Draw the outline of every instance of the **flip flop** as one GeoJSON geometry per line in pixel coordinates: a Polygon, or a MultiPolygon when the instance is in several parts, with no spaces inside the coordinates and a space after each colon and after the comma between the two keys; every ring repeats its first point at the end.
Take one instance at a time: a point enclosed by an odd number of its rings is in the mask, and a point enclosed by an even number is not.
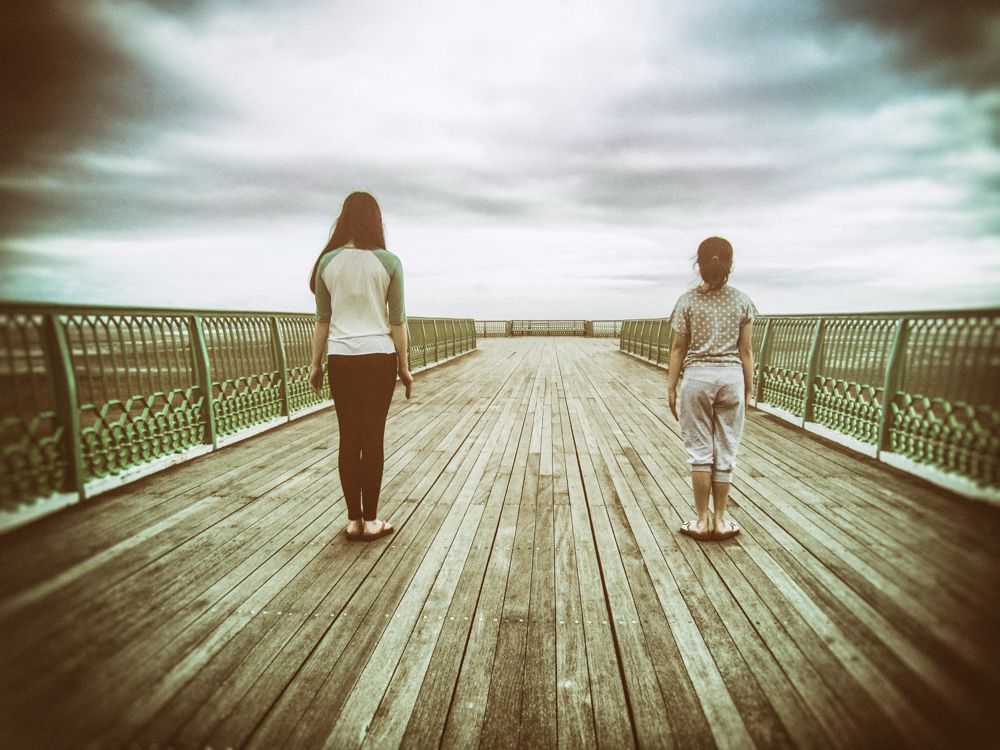
{"type": "Polygon", "coordinates": [[[363,531],[364,527],[362,523],[362,531],[358,533],[353,534],[349,533],[345,530],[345,534],[347,541],[364,541],[364,536],[363,531]]]}
{"type": "Polygon", "coordinates": [[[689,536],[698,541],[707,541],[713,538],[711,530],[704,532],[698,532],[694,527],[695,521],[685,521],[680,528],[680,533],[689,536]]]}
{"type": "Polygon", "coordinates": [[[732,527],[731,530],[723,532],[712,531],[712,539],[719,541],[730,539],[739,534],[741,529],[739,525],[732,521],[726,521],[732,527]]]}
{"type": "Polygon", "coordinates": [[[374,534],[363,534],[359,535],[359,539],[363,541],[372,541],[395,532],[393,527],[387,527],[386,521],[382,520],[380,529],[374,534]]]}

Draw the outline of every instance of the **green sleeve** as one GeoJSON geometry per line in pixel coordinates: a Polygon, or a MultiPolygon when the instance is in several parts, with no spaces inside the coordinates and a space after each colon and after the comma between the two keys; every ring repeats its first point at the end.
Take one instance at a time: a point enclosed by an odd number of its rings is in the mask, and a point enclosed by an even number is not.
{"type": "Polygon", "coordinates": [[[325,268],[332,256],[321,260],[317,267],[315,282],[316,315],[315,318],[317,322],[327,323],[331,322],[332,312],[331,299],[329,290],[322,277],[323,272],[325,268]]]}
{"type": "Polygon", "coordinates": [[[403,325],[407,320],[405,310],[403,273],[400,261],[394,254],[384,250],[375,250],[376,254],[382,262],[390,277],[390,281],[387,292],[388,317],[390,325],[403,325]]]}

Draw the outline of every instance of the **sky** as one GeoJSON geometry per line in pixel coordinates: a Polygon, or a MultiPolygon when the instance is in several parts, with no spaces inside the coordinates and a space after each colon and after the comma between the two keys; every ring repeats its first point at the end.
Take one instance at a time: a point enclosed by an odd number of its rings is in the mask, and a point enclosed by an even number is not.
{"type": "Polygon", "coordinates": [[[699,241],[714,234],[728,238],[735,248],[731,284],[747,292],[763,313],[917,310],[1000,305],[1000,4],[981,0],[708,0],[688,1],[446,0],[424,2],[337,0],[37,0],[0,5],[0,299],[243,310],[312,311],[307,278],[349,191],[366,189],[382,206],[387,245],[403,262],[409,315],[491,318],[624,318],[668,315],[677,297],[697,281],[692,262],[699,241]]]}

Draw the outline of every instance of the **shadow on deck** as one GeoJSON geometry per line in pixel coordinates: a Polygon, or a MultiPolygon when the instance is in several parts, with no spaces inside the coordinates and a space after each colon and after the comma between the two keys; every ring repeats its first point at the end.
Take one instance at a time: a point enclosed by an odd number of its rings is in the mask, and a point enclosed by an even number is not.
{"type": "Polygon", "coordinates": [[[1000,511],[956,497],[751,409],[733,489],[734,515],[745,531],[733,541],[700,545],[675,531],[692,512],[682,445],[666,406],[664,372],[620,354],[614,341],[585,339],[483,340],[480,352],[419,376],[413,402],[396,396],[388,424],[383,512],[399,531],[372,545],[348,543],[336,465],[336,424],[329,409],[158,474],[0,538],[3,596],[0,605],[0,740],[6,748],[98,745],[354,747],[667,746],[864,747],[984,745],[999,689],[995,640],[1000,604],[1000,511]]]}

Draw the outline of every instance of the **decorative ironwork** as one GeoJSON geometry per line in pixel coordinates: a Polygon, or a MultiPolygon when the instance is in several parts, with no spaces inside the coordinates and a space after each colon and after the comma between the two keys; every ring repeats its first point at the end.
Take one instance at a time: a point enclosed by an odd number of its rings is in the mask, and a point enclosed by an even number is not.
{"type": "MultiPolygon", "coordinates": [[[[271,421],[290,418],[323,402],[309,388],[314,316],[305,314],[122,308],[0,303],[0,508],[13,509],[60,491],[84,495],[86,482],[116,476],[160,458],[179,454],[271,421]]],[[[411,367],[423,368],[477,347],[473,320],[410,318],[411,367]]]]}
{"type": "MultiPolygon", "coordinates": [[[[755,356],[757,403],[775,407],[797,418],[801,424],[814,423],[873,446],[877,452],[891,453],[996,488],[1000,482],[1000,309],[937,312],[804,316],[762,316],[756,320],[752,343],[755,356]]],[[[623,321],[620,338],[620,350],[660,364],[669,361],[663,347],[663,329],[670,325],[666,319],[623,321]]]]}
{"type": "Polygon", "coordinates": [[[0,311],[0,474],[0,508],[14,508],[22,498],[48,495],[62,489],[66,483],[67,459],[60,447],[63,437],[63,428],[57,416],[53,389],[48,360],[57,353],[50,351],[51,344],[46,342],[43,314],[0,311]]]}
{"type": "Polygon", "coordinates": [[[77,391],[84,481],[119,474],[127,469],[201,443],[204,426],[198,403],[200,397],[194,382],[188,322],[183,316],[130,314],[81,313],[62,315],[77,391]]]}

